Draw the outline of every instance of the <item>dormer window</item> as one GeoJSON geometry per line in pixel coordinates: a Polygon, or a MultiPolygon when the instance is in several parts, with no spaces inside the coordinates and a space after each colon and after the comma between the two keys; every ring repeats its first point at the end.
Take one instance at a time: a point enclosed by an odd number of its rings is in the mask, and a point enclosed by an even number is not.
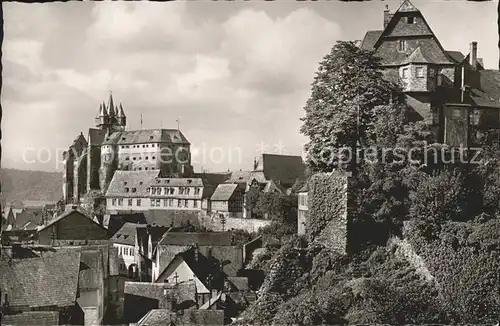
{"type": "Polygon", "coordinates": [[[416,74],[417,78],[424,78],[424,71],[423,67],[416,67],[416,74]]]}
{"type": "Polygon", "coordinates": [[[407,49],[407,45],[406,40],[399,40],[398,48],[400,52],[405,52],[407,49]]]}
{"type": "Polygon", "coordinates": [[[407,23],[410,24],[414,24],[415,20],[414,21],[414,17],[407,17],[407,23]]]}
{"type": "Polygon", "coordinates": [[[136,188],[132,188],[132,192],[136,193],[134,192],[136,192],[136,188]]]}
{"type": "Polygon", "coordinates": [[[129,188],[125,188],[125,192],[128,193],[129,192],[129,188]]]}

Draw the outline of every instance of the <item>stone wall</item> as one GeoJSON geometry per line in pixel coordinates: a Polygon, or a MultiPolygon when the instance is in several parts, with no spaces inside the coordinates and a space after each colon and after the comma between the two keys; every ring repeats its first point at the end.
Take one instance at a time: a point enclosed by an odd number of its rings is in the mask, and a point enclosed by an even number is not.
{"type": "Polygon", "coordinates": [[[349,175],[344,173],[322,173],[312,176],[308,183],[309,193],[308,191],[309,218],[307,219],[306,230],[308,237],[312,240],[322,245],[342,254],[346,254],[348,250],[348,189],[349,175]]]}
{"type": "MultiPolygon", "coordinates": [[[[261,228],[271,224],[271,220],[255,219],[236,218],[230,217],[225,218],[224,230],[228,230],[233,229],[243,230],[249,232],[257,232],[261,228]]],[[[223,227],[221,220],[217,214],[207,215],[201,213],[199,218],[200,226],[204,227],[213,231],[222,231],[223,227]]]]}

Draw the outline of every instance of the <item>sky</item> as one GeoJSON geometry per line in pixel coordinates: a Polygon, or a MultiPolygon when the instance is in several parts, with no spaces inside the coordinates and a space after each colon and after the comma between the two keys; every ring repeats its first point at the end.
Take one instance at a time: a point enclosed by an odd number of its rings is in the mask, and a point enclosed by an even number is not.
{"type": "MultiPolygon", "coordinates": [[[[361,40],[367,30],[382,29],[383,10],[386,3],[393,12],[401,1],[372,1],[365,3],[348,3],[336,1],[306,2],[280,0],[272,2],[248,1],[225,2],[193,1],[160,3],[156,2],[59,2],[40,4],[4,3],[3,80],[1,99],[3,111],[2,128],[2,167],[32,170],[54,171],[62,169],[61,155],[81,132],[87,137],[88,129],[93,127],[100,103],[107,101],[111,90],[115,102],[121,102],[128,120],[128,130],[140,129],[143,115],[142,129],[177,128],[177,118],[182,132],[190,142],[195,171],[206,170],[211,172],[252,168],[254,160],[261,152],[300,155],[307,140],[299,131],[306,101],[318,64],[338,40],[361,40]]],[[[470,41],[478,41],[478,57],[483,57],[486,68],[496,69],[498,60],[497,3],[416,0],[412,3],[420,9],[444,48],[468,53],[470,41]]]]}

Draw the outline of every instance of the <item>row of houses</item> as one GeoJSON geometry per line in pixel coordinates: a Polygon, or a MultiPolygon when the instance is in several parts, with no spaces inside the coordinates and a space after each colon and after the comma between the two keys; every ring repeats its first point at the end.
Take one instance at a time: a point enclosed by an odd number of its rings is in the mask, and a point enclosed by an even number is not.
{"type": "Polygon", "coordinates": [[[1,236],[2,250],[0,273],[2,324],[70,324],[85,325],[110,324],[165,325],[171,323],[178,325],[222,325],[230,318],[236,317],[255,297],[254,293],[263,277],[258,271],[245,270],[245,257],[258,241],[248,246],[236,244],[230,232],[208,232],[202,233],[184,232],[179,228],[133,223],[125,223],[113,234],[100,223],[75,206],[46,225],[33,230],[20,230],[4,231],[1,236]]]}
{"type": "Polygon", "coordinates": [[[268,154],[263,154],[260,160],[254,162],[254,167],[252,171],[239,171],[223,173],[199,173],[190,178],[163,178],[159,170],[116,171],[105,194],[106,202],[106,209],[108,213],[141,212],[150,210],[181,211],[190,211],[219,214],[227,217],[250,218],[252,214],[245,209],[245,194],[253,184],[259,184],[263,192],[278,192],[282,193],[294,185],[297,180],[304,178],[305,166],[300,156],[295,156],[268,154]]]}

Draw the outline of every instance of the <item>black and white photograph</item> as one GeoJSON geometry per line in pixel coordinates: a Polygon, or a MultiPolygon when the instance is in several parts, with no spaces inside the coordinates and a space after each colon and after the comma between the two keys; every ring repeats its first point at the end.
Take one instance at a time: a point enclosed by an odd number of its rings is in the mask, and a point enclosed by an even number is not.
{"type": "Polygon", "coordinates": [[[500,2],[455,0],[276,1],[109,1],[2,2],[0,177],[0,324],[9,326],[100,325],[132,326],[439,325],[500,325],[500,2]]]}

